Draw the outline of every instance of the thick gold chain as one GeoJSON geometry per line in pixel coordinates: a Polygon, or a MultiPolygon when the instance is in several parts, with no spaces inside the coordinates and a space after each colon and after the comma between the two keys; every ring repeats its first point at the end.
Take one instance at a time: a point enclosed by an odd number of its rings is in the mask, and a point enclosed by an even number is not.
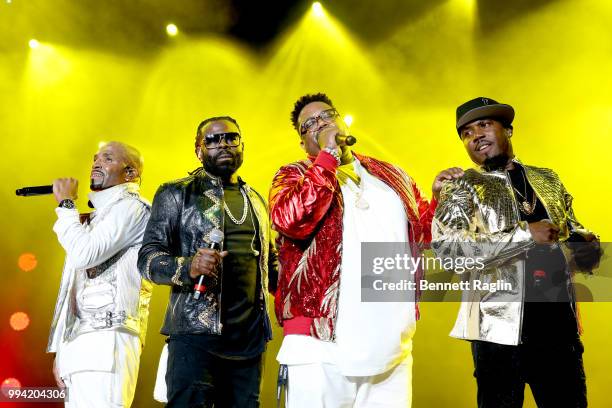
{"type": "Polygon", "coordinates": [[[240,220],[237,220],[233,215],[229,209],[225,201],[224,202],[224,208],[226,213],[229,217],[236,225],[240,225],[244,223],[246,219],[248,211],[248,200],[246,194],[241,187],[239,189],[243,197],[244,206],[243,208],[243,212],[242,216],[240,220]]]}

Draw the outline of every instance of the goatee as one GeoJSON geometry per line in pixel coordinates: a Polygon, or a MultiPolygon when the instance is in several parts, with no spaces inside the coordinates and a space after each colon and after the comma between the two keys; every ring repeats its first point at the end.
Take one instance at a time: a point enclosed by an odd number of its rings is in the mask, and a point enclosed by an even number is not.
{"type": "Polygon", "coordinates": [[[487,171],[503,170],[509,162],[510,158],[505,152],[500,154],[486,159],[483,164],[483,168],[487,171]]]}
{"type": "Polygon", "coordinates": [[[103,189],[103,183],[97,183],[93,180],[91,180],[90,185],[90,190],[93,191],[99,191],[103,189]]]}

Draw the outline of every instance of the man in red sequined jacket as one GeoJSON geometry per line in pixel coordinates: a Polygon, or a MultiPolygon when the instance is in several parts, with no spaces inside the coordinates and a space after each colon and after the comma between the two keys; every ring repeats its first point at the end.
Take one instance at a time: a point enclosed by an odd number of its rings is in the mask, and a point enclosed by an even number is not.
{"type": "MultiPolygon", "coordinates": [[[[351,152],[348,142],[348,130],[328,97],[323,94],[302,96],[296,103],[291,117],[309,159],[283,166],[274,177],[270,194],[270,210],[273,227],[279,234],[278,241],[280,270],[275,302],[276,315],[286,334],[278,358],[283,373],[288,373],[288,387],[287,404],[289,408],[308,407],[367,406],[374,401],[388,401],[392,406],[405,407],[411,404],[411,341],[418,316],[417,302],[361,302],[360,250],[362,242],[404,242],[412,256],[418,256],[418,245],[430,242],[430,226],[436,202],[429,203],[421,194],[415,182],[401,169],[391,164],[351,152]]],[[[440,190],[442,181],[460,175],[460,169],[449,169],[439,174],[434,182],[434,195],[440,190]]],[[[418,270],[413,279],[418,280],[421,275],[418,270]]]]}

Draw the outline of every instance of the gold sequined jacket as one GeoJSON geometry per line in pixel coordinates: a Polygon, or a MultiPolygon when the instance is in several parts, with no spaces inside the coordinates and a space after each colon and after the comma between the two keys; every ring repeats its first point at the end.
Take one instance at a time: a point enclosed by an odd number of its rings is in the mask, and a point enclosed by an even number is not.
{"type": "MultiPolygon", "coordinates": [[[[520,343],[525,295],[524,275],[525,261],[521,255],[535,245],[527,223],[520,220],[519,211],[507,170],[487,172],[481,169],[470,169],[459,179],[444,184],[432,224],[432,247],[438,257],[480,257],[485,267],[479,270],[465,271],[461,277],[471,289],[463,291],[461,305],[455,325],[450,336],[462,339],[487,341],[501,344],[516,345],[520,343]],[[487,283],[508,282],[511,290],[486,291],[474,290],[474,280],[487,283]]],[[[549,169],[522,165],[525,170],[527,180],[544,206],[551,221],[560,228],[559,242],[565,241],[572,231],[583,229],[575,218],[572,208],[572,197],[566,190],[555,172],[549,169]]],[[[575,313],[575,304],[570,270],[566,270],[568,295],[575,313]]],[[[569,261],[569,251],[563,248],[565,257],[569,261]]]]}

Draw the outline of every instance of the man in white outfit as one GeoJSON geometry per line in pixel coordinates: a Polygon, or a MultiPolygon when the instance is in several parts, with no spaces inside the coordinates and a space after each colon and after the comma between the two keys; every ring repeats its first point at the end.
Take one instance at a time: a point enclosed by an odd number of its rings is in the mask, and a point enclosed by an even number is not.
{"type": "Polygon", "coordinates": [[[56,209],[58,218],[53,228],[66,252],[66,258],[48,344],[47,352],[56,353],[53,370],[58,386],[68,388],[67,407],[129,407],[133,399],[138,372],[141,350],[146,332],[151,284],[142,279],[137,268],[137,256],[150,212],[150,204],[139,196],[139,185],[143,164],[141,154],[134,148],[119,142],[109,142],[101,147],[94,157],[92,169],[89,199],[95,209],[93,213],[80,217],[74,202],[77,198],[78,180],[71,178],[56,179],[53,184],[53,193],[59,205],[56,209]]]}

